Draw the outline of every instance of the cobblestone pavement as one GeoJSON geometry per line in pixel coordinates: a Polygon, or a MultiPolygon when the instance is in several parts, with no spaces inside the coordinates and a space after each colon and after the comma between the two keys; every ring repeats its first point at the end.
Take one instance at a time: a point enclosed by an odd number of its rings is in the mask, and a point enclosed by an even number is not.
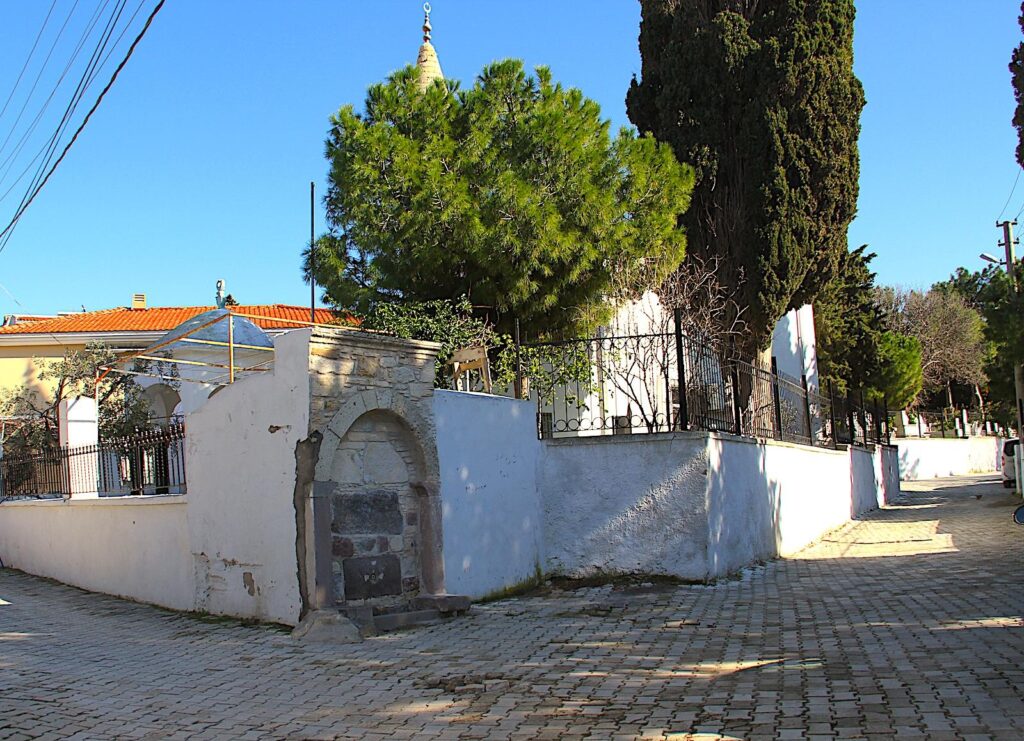
{"type": "Polygon", "coordinates": [[[646,586],[593,588],[478,606],[465,618],[350,645],[307,645],[273,629],[212,622],[83,592],[7,570],[0,575],[0,737],[151,738],[491,738],[656,737],[676,733],[698,738],[1024,738],[1024,579],[1022,575],[1024,531],[1009,520],[1014,500],[988,477],[911,485],[901,502],[829,536],[796,559],[773,562],[712,586],[646,586]]]}

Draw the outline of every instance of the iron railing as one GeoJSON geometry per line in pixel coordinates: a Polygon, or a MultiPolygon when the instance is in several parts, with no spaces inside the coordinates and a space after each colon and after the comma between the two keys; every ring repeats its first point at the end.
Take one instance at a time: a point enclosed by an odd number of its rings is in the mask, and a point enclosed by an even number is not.
{"type": "Polygon", "coordinates": [[[186,492],[184,441],[184,426],[179,424],[156,429],[142,431],[130,436],[105,440],[99,444],[59,449],[37,453],[6,456],[0,459],[0,499],[36,498],[94,494],[105,497],[150,494],[182,494],[186,492]]]}
{"type": "Polygon", "coordinates": [[[976,409],[963,409],[952,407],[935,409],[916,409],[908,412],[906,424],[900,424],[895,434],[904,437],[935,438],[959,438],[990,435],[997,436],[1007,433],[1002,426],[987,419],[976,409]]]}
{"type": "Polygon", "coordinates": [[[839,445],[870,445],[888,442],[890,433],[884,402],[872,402],[861,396],[839,396],[830,388],[820,389],[809,384],[806,377],[798,378],[779,371],[774,359],[770,366],[720,353],[707,344],[686,336],[678,328],[673,332],[608,336],[520,345],[516,388],[525,389],[538,405],[538,435],[543,438],[614,434],[637,434],[689,430],[714,431],[833,448],[839,445]]]}

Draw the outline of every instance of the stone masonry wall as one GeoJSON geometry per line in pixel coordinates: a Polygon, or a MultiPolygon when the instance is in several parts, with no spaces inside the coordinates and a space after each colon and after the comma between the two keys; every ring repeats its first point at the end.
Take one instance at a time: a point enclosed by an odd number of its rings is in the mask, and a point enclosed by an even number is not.
{"type": "Polygon", "coordinates": [[[391,607],[419,595],[444,592],[436,438],[432,409],[436,346],[355,331],[317,329],[311,338],[309,363],[311,391],[310,432],[323,434],[314,482],[314,499],[319,500],[316,551],[318,573],[331,603],[349,607],[391,607]]]}
{"type": "Polygon", "coordinates": [[[420,588],[419,522],[419,497],[412,488],[413,483],[423,478],[421,462],[409,433],[391,412],[374,410],[360,416],[339,443],[329,480],[335,484],[331,496],[332,569],[335,601],[345,603],[354,600],[372,600],[379,603],[400,602],[401,598],[416,596],[420,588]]]}

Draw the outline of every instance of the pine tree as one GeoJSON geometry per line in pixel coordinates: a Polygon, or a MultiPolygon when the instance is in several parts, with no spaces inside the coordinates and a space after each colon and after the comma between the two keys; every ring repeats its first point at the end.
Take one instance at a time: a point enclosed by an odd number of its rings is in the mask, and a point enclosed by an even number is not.
{"type": "Polygon", "coordinates": [[[773,325],[788,310],[813,300],[834,273],[847,248],[847,228],[855,213],[859,170],[857,142],[864,91],[852,71],[854,0],[641,0],[643,17],[640,34],[642,80],[633,82],[626,99],[629,116],[639,129],[671,144],[678,158],[695,166],[697,180],[690,209],[684,217],[691,253],[723,257],[724,280],[736,285],[743,276],[744,318],[751,332],[742,350],[763,353],[769,348],[773,325]]]}
{"type": "Polygon", "coordinates": [[[922,368],[922,351],[920,343],[914,338],[890,331],[879,334],[876,350],[879,365],[871,382],[870,394],[884,401],[887,408],[893,410],[903,409],[911,405],[921,392],[923,383],[922,368]]]}
{"type": "Polygon", "coordinates": [[[616,270],[642,260],[663,280],[681,262],[686,244],[679,223],[693,185],[692,169],[678,163],[670,147],[623,128],[613,139],[596,103],[577,90],[556,84],[545,67],[528,76],[520,62],[511,60],[488,65],[470,89],[463,91],[451,80],[418,91],[416,71],[409,67],[369,90],[362,115],[346,105],[333,118],[326,149],[331,168],[327,203],[332,232],[318,241],[318,282],[326,286],[328,298],[342,308],[365,312],[374,302],[396,300],[425,301],[465,297],[499,327],[508,328],[514,317],[533,335],[585,331],[603,316],[599,306],[616,270]]]}

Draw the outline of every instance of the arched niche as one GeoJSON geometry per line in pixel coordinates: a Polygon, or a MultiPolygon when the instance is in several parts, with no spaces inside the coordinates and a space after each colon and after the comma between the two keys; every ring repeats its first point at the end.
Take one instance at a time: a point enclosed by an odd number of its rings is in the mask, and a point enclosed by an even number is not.
{"type": "MultiPolygon", "coordinates": [[[[436,469],[426,454],[415,426],[393,409],[376,408],[367,410],[340,412],[336,419],[347,425],[342,429],[332,421],[323,443],[316,473],[315,491],[328,500],[329,533],[330,543],[317,543],[318,558],[329,558],[333,601],[337,605],[383,607],[402,605],[420,595],[444,593],[444,587],[439,544],[439,505],[431,471],[436,469]]],[[[320,538],[326,537],[327,528],[319,528],[320,538]]]]}

